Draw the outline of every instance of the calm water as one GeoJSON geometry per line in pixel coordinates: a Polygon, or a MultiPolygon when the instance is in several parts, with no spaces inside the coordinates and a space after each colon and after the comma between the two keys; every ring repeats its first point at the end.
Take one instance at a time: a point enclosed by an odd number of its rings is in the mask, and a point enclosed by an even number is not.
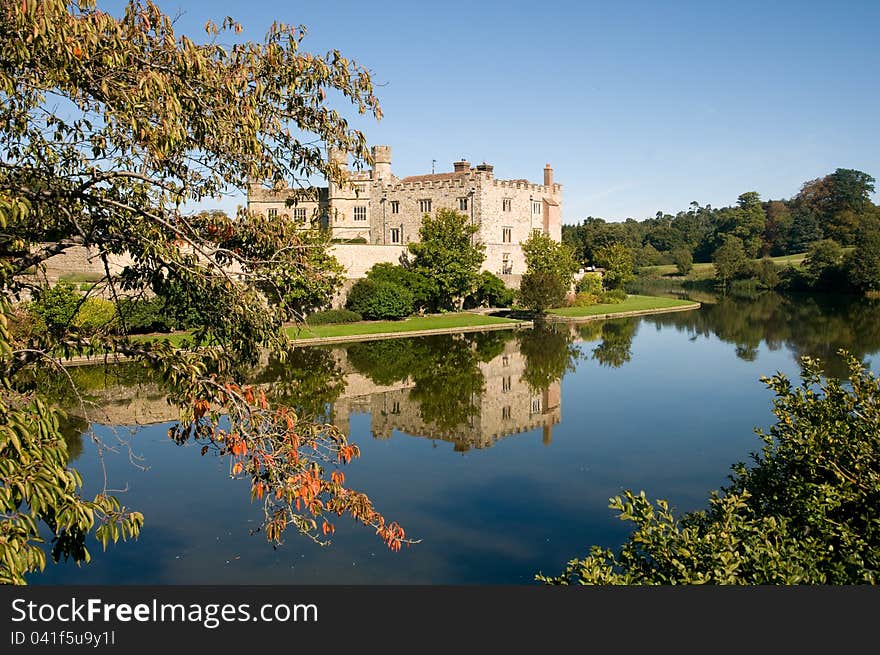
{"type": "MultiPolygon", "coordinates": [[[[801,354],[828,358],[828,372],[839,376],[843,370],[833,353],[842,346],[867,361],[880,349],[880,303],[766,294],[752,301],[720,300],[695,311],[545,330],[490,333],[362,343],[339,349],[303,349],[289,368],[269,364],[253,380],[310,412],[326,412],[361,447],[362,457],[346,467],[347,483],[370,494],[377,508],[423,542],[391,554],[369,529],[339,520],[333,545],[324,549],[290,531],[283,546],[273,550],[261,534],[250,535],[262,512],[249,502],[249,484],[228,479],[226,464],[191,445],[177,446],[166,437],[173,413],[155,386],[135,382],[123,368],[105,379],[104,371],[79,369],[75,374],[94,400],[95,431],[107,443],[130,444],[106,455],[111,487],[124,490],[122,502],[145,513],[145,525],[139,541],[112,546],[104,554],[92,539],[93,562],[89,565],[51,564],[30,582],[115,584],[254,583],[530,583],[536,572],[557,573],[569,559],[583,555],[592,544],[615,547],[630,530],[607,508],[608,498],[629,487],[671,501],[680,512],[704,506],[708,491],[724,484],[731,465],[761,446],[752,429],[771,424],[771,395],[758,379],[780,370],[796,378],[801,354]]],[[[93,443],[78,436],[88,424],[75,418],[68,427],[77,466],[93,494],[102,475],[93,443]]]]}

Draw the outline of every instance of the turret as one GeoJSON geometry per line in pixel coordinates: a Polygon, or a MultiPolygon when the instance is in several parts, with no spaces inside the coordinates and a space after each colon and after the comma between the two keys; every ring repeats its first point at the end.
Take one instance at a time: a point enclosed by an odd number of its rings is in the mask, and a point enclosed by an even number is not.
{"type": "Polygon", "coordinates": [[[391,181],[392,176],[391,169],[391,147],[386,145],[375,145],[371,150],[374,162],[373,171],[373,179],[378,180],[391,181]]]}

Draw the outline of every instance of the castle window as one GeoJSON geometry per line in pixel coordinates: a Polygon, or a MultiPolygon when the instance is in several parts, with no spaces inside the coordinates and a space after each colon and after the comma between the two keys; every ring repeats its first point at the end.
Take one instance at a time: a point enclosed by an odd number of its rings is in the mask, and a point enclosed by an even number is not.
{"type": "Polygon", "coordinates": [[[502,358],[502,366],[507,368],[510,364],[510,360],[508,355],[504,355],[502,358]]]}
{"type": "Polygon", "coordinates": [[[541,201],[535,201],[533,200],[531,204],[532,208],[532,214],[541,214],[542,212],[542,205],[541,201]]]}
{"type": "Polygon", "coordinates": [[[510,420],[512,415],[511,406],[506,406],[502,408],[502,420],[510,420]]]}
{"type": "Polygon", "coordinates": [[[512,239],[512,227],[502,227],[502,243],[511,243],[512,239]]]}
{"type": "Polygon", "coordinates": [[[302,222],[306,221],[306,208],[293,208],[293,217],[295,221],[302,222]]]}
{"type": "Polygon", "coordinates": [[[502,253],[502,274],[508,275],[512,273],[512,264],[510,258],[510,253],[502,253]]]}
{"type": "Polygon", "coordinates": [[[367,221],[367,206],[355,206],[354,209],[354,221],[367,221]]]}
{"type": "Polygon", "coordinates": [[[502,378],[502,392],[509,392],[512,387],[512,380],[511,376],[506,376],[502,378]]]}
{"type": "Polygon", "coordinates": [[[468,209],[468,198],[466,197],[460,197],[458,198],[459,204],[459,210],[463,211],[467,211],[468,209]]]}
{"type": "Polygon", "coordinates": [[[504,211],[508,212],[512,210],[512,199],[510,198],[503,198],[502,201],[502,211],[504,211]]]}
{"type": "Polygon", "coordinates": [[[432,201],[429,199],[422,199],[418,201],[419,203],[419,210],[424,213],[430,213],[431,211],[432,201]]]}
{"type": "Polygon", "coordinates": [[[273,219],[277,218],[278,214],[278,212],[277,208],[270,208],[267,210],[267,214],[268,218],[273,219]]]}
{"type": "Polygon", "coordinates": [[[397,244],[401,243],[401,228],[390,228],[390,233],[389,237],[392,244],[397,244]]]}
{"type": "Polygon", "coordinates": [[[534,397],[531,401],[531,414],[537,414],[541,413],[541,406],[542,402],[540,397],[534,397]]]}
{"type": "Polygon", "coordinates": [[[398,214],[399,212],[399,201],[395,200],[390,202],[390,208],[391,214],[398,214]]]}
{"type": "Polygon", "coordinates": [[[391,413],[397,415],[401,414],[401,410],[399,401],[394,401],[392,404],[391,413]]]}

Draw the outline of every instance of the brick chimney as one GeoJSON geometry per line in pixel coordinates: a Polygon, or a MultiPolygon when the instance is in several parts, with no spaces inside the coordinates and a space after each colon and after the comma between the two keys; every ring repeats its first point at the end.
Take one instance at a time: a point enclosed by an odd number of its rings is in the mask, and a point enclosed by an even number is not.
{"type": "Polygon", "coordinates": [[[464,159],[453,163],[454,171],[456,173],[465,173],[469,172],[470,168],[470,162],[464,159]]]}
{"type": "Polygon", "coordinates": [[[553,170],[548,162],[545,166],[543,170],[544,174],[544,186],[552,187],[553,183],[553,170]]]}

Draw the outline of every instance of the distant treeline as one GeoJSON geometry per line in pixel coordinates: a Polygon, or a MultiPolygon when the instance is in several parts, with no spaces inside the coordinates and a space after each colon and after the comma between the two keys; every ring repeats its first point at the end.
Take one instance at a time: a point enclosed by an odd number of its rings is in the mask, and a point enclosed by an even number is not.
{"type": "Polygon", "coordinates": [[[880,230],[880,208],[871,201],[869,194],[874,191],[875,178],[858,170],[837,168],[831,175],[805,182],[796,196],[790,199],[762,201],[757,191],[741,193],[735,206],[717,208],[692,202],[689,208],[674,215],[658,212],[655,217],[639,221],[630,218],[623,222],[608,222],[600,218],[588,217],[579,225],[562,225],[563,241],[573,246],[580,261],[587,265],[594,264],[596,251],[613,243],[621,243],[633,251],[636,267],[675,263],[675,253],[688,252],[695,262],[709,262],[719,248],[734,239],[740,241],[748,257],[776,256],[804,252],[818,241],[830,239],[844,247],[855,245],[866,230],[880,230]]]}

